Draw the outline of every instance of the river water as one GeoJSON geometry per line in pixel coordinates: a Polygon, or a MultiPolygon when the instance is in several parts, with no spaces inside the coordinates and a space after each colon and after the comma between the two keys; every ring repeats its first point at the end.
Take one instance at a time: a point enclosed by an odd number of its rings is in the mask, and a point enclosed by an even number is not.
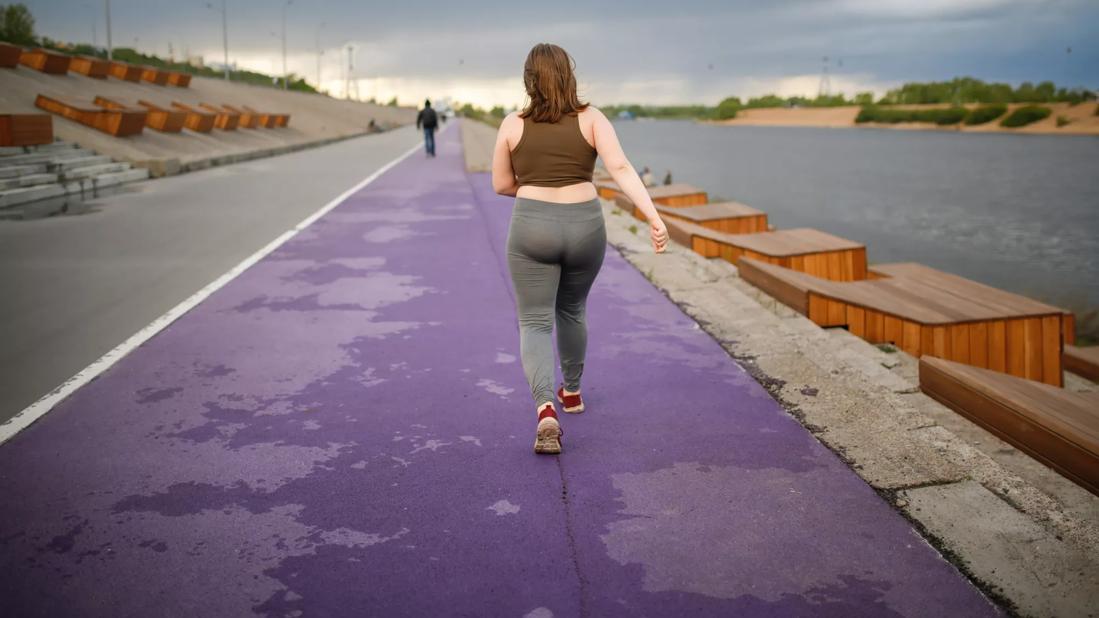
{"type": "Polygon", "coordinates": [[[880,129],[847,129],[715,126],[683,120],[615,121],[614,126],[629,159],[639,171],[647,164],[659,183],[671,169],[674,181],[691,183],[709,191],[712,201],[731,198],[767,212],[773,225],[780,228],[809,226],[867,244],[870,262],[915,261],[1075,311],[1081,327],[1094,337],[1099,321],[1099,137],[986,134],[880,129]]]}

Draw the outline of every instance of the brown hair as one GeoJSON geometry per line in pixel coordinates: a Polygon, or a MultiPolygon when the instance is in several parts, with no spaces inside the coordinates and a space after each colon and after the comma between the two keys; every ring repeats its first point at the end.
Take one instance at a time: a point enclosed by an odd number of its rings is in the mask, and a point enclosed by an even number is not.
{"type": "Polygon", "coordinates": [[[539,43],[532,48],[525,62],[523,75],[525,89],[531,103],[518,115],[523,118],[529,117],[536,122],[558,122],[563,115],[577,113],[587,108],[589,104],[579,101],[574,73],[575,63],[565,50],[555,44],[539,43]]]}

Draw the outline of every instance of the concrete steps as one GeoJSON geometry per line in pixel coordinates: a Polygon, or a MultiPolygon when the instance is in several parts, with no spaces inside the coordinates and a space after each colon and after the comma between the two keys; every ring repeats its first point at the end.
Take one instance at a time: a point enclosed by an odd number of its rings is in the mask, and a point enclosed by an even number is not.
{"type": "Polygon", "coordinates": [[[0,149],[0,219],[31,219],[62,213],[74,213],[86,210],[82,202],[107,194],[123,184],[149,178],[148,170],[131,168],[129,163],[115,162],[109,157],[67,142],[56,142],[52,144],[37,147],[0,149]]]}

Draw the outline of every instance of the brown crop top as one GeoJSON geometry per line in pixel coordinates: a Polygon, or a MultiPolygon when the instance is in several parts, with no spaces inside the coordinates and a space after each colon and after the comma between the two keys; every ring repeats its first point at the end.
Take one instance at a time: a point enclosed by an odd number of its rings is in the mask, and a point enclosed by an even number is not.
{"type": "Polygon", "coordinates": [[[528,117],[524,119],[523,131],[519,143],[511,153],[511,162],[519,186],[527,185],[551,187],[559,187],[591,181],[597,153],[584,137],[580,129],[578,114],[565,114],[557,123],[535,122],[528,117]]]}

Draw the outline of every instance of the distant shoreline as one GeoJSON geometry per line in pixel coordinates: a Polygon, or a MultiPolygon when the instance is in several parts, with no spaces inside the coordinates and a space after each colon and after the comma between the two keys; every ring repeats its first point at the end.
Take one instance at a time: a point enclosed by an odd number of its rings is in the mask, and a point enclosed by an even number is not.
{"type": "MultiPolygon", "coordinates": [[[[856,123],[855,119],[860,110],[860,106],[740,109],[734,119],[716,121],[712,120],[699,121],[708,124],[738,126],[773,126],[839,128],[856,128],[863,127],[911,130],[955,131],[971,133],[1016,133],[1062,135],[1099,135],[1099,118],[1096,114],[1097,102],[1084,102],[1074,105],[1063,103],[1046,103],[1040,104],[1053,110],[1049,117],[1029,125],[1017,128],[1006,128],[999,125],[1000,118],[978,126],[960,125],[941,126],[930,123],[901,123],[895,124],[873,123],[856,123]],[[1058,117],[1063,117],[1070,122],[1062,127],[1056,126],[1058,117]]],[[[904,105],[890,106],[897,108],[942,108],[948,105],[904,105]]],[[[1008,112],[1026,104],[1008,104],[1008,112]]],[[[965,105],[971,108],[978,105],[965,105]]]]}

